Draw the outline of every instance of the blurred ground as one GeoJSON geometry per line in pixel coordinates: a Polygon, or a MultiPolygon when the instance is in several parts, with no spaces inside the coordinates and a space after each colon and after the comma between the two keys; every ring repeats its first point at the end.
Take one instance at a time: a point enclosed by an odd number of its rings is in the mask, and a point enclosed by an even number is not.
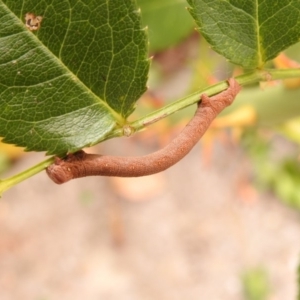
{"type": "MultiPolygon", "coordinates": [[[[108,178],[94,177],[76,180],[60,186],[53,184],[43,172],[20,184],[4,194],[0,204],[0,300],[53,300],[57,299],[122,300],[179,300],[186,299],[243,300],[242,273],[252,268],[261,267],[266,270],[270,283],[270,300],[295,299],[297,291],[296,284],[296,274],[300,245],[300,221],[298,213],[286,207],[270,195],[259,195],[251,198],[242,196],[241,187],[251,167],[239,148],[218,145],[215,149],[210,166],[204,165],[201,159],[201,148],[199,144],[185,159],[164,173],[138,180],[124,182],[108,178]]],[[[118,151],[125,154],[135,148],[130,139],[109,141],[103,151],[111,152],[118,151]]],[[[12,175],[42,160],[42,156],[37,154],[27,154],[9,171],[12,175]]]]}

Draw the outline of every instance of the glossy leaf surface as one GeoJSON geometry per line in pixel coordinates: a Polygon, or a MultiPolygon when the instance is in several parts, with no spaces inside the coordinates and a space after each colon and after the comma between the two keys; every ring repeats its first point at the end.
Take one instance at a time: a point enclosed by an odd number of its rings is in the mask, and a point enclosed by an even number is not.
{"type": "Polygon", "coordinates": [[[149,65],[147,57],[147,45],[145,31],[141,29],[139,12],[133,0],[43,0],[39,1],[27,0],[2,0],[0,6],[0,136],[4,137],[4,141],[26,147],[27,150],[46,151],[50,154],[61,154],[78,150],[86,146],[95,144],[109,134],[113,128],[121,125],[134,109],[135,103],[145,90],[149,65]],[[40,28],[34,31],[26,29],[24,16],[28,13],[43,17],[40,28]]]}
{"type": "Polygon", "coordinates": [[[261,68],[267,61],[276,57],[280,52],[299,41],[300,37],[300,0],[193,0],[187,0],[191,7],[190,11],[199,27],[199,30],[211,45],[214,50],[224,56],[233,63],[240,65],[246,68],[261,68]]]}

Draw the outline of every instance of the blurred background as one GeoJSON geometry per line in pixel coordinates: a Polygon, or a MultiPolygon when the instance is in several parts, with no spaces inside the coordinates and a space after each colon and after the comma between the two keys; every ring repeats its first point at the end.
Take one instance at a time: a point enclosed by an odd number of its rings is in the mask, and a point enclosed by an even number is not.
{"type": "MultiPolygon", "coordinates": [[[[297,299],[297,268],[299,261],[300,237],[300,179],[299,152],[300,120],[297,108],[300,91],[300,81],[294,79],[263,84],[244,88],[234,105],[212,124],[211,128],[190,154],[172,168],[160,174],[132,179],[93,177],[75,180],[60,186],[54,184],[43,172],[5,192],[0,202],[0,300],[46,300],[58,299],[153,300],[209,299],[218,300],[268,300],[297,299]]],[[[212,51],[204,39],[194,30],[195,24],[186,9],[184,1],[139,0],[144,24],[148,26],[152,60],[148,92],[140,99],[132,120],[198,90],[243,71],[212,51]]],[[[177,135],[194,113],[196,107],[191,107],[153,125],[133,137],[110,140],[86,151],[114,155],[143,155],[161,148],[177,135]]],[[[3,179],[44,160],[43,153],[26,153],[21,149],[0,143],[0,172],[3,179]]],[[[300,45],[296,45],[275,59],[268,67],[298,67],[300,45]]]]}

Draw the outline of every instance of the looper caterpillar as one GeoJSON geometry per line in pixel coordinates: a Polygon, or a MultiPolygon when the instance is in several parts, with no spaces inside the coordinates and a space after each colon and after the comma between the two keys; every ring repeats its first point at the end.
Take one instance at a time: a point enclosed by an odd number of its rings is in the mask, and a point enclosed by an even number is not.
{"type": "Polygon", "coordinates": [[[61,159],[57,157],[54,163],[46,169],[47,174],[55,183],[60,184],[64,183],[72,179],[88,176],[93,176],[97,175],[106,176],[129,177],[137,177],[149,175],[163,171],[175,164],[185,156],[195,145],[203,135],[217,115],[225,108],[231,104],[240,90],[240,86],[233,77],[228,80],[229,85],[228,89],[216,95],[209,97],[205,94],[201,94],[201,101],[198,105],[195,115],[178,136],[162,149],[148,155],[137,157],[106,156],[94,154],[88,154],[82,151],[67,155],[65,158],[61,159]]]}

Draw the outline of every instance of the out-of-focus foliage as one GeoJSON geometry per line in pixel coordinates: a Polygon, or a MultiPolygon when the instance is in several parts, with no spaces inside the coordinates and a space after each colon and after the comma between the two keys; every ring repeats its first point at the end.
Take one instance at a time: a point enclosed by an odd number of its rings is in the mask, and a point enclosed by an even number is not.
{"type": "Polygon", "coordinates": [[[173,1],[175,0],[138,0],[137,2],[141,9],[143,22],[144,26],[148,26],[148,30],[150,47],[150,52],[155,52],[160,51],[177,44],[184,38],[190,34],[195,26],[195,23],[185,8],[187,4],[185,0],[173,1]]]}
{"type": "Polygon", "coordinates": [[[9,168],[10,164],[8,156],[3,152],[0,151],[0,174],[9,168]]]}
{"type": "Polygon", "coordinates": [[[243,275],[243,283],[245,296],[247,300],[266,300],[269,293],[269,287],[268,278],[265,270],[261,268],[256,268],[258,269],[254,269],[246,271],[243,275]]]}
{"type": "Polygon", "coordinates": [[[281,156],[274,154],[274,146],[272,143],[272,138],[274,134],[269,135],[267,134],[264,135],[256,129],[254,130],[250,130],[246,132],[243,138],[243,143],[250,156],[253,163],[254,171],[254,179],[259,188],[270,190],[280,198],[285,203],[295,208],[300,209],[300,163],[296,156],[291,152],[281,156]]]}

